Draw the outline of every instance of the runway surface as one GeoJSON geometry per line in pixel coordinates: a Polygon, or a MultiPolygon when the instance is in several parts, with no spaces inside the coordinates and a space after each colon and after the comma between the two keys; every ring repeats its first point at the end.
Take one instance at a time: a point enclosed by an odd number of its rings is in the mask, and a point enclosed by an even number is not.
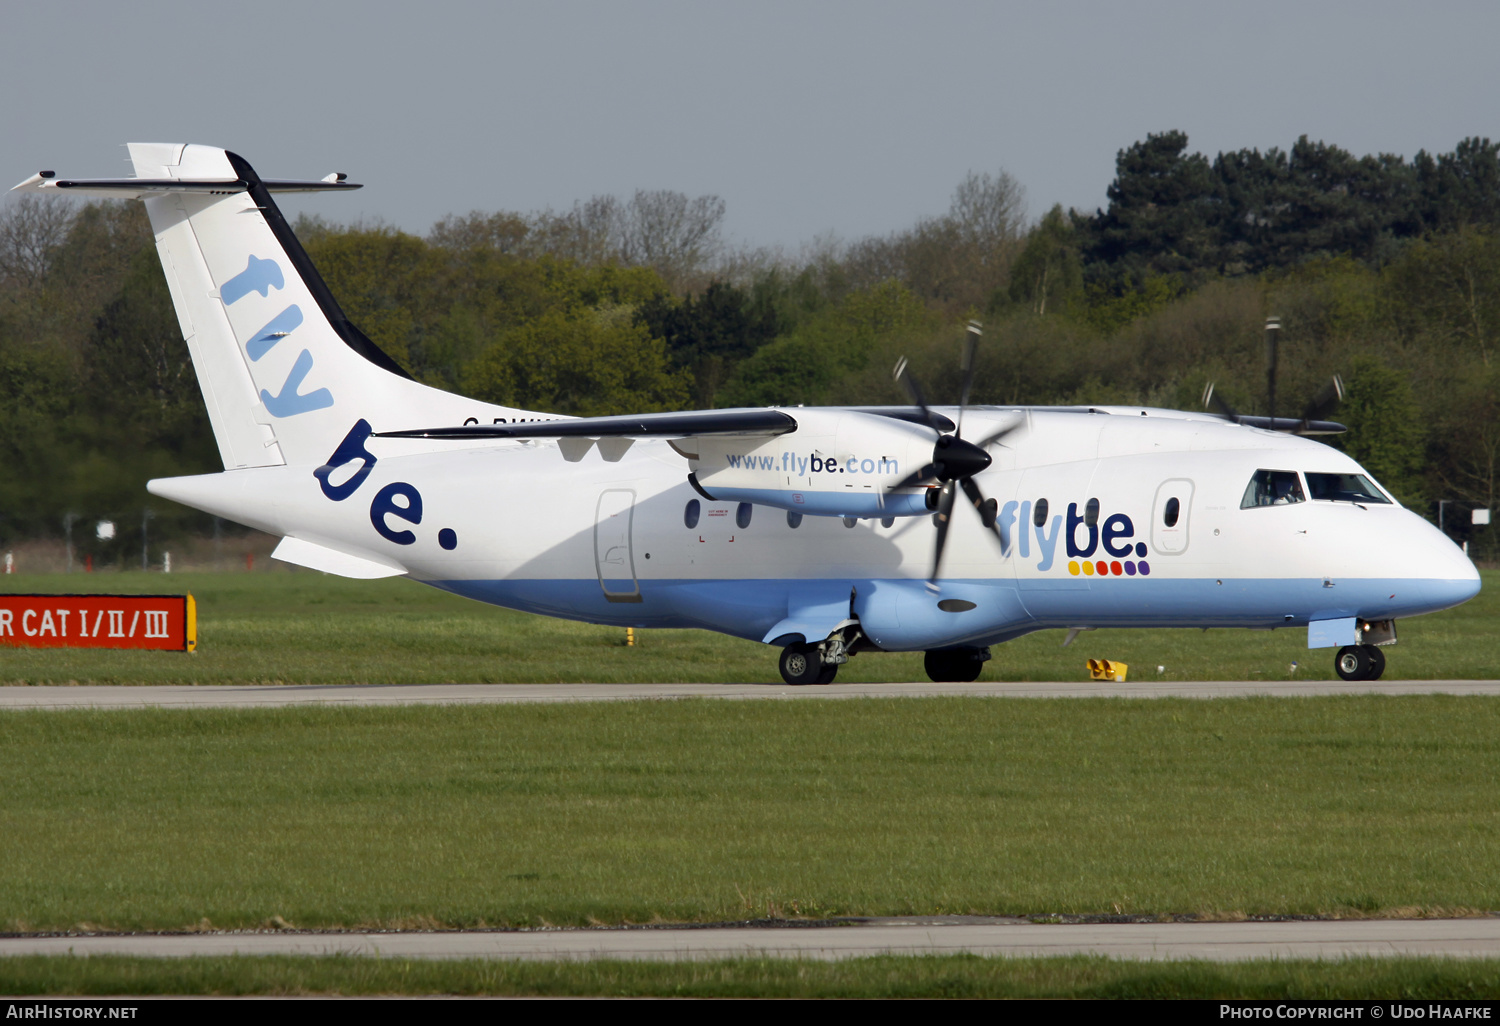
{"type": "Polygon", "coordinates": [[[828,699],[947,696],[978,696],[998,698],[1209,698],[1367,694],[1410,695],[1419,694],[1500,695],[1500,681],[1442,680],[1434,681],[1324,682],[1179,682],[1007,683],[979,682],[968,684],[901,683],[793,687],[783,684],[534,684],[263,686],[0,686],[0,709],[189,707],[209,708],[329,705],[494,704],[704,698],[739,699],[828,699]]]}
{"type": "Polygon", "coordinates": [[[1158,960],[1194,958],[1215,961],[1363,956],[1425,955],[1467,958],[1500,957],[1500,918],[1342,921],[1061,925],[983,918],[946,917],[872,920],[855,925],[803,927],[734,927],[399,933],[249,933],[48,937],[0,937],[0,956],[28,954],[123,955],[178,957],[212,955],[350,955],[435,959],[482,958],[549,960],[602,958],[659,961],[764,956],[834,960],[882,954],[912,955],[966,953],[988,956],[1034,956],[1092,954],[1124,959],[1158,960]]]}

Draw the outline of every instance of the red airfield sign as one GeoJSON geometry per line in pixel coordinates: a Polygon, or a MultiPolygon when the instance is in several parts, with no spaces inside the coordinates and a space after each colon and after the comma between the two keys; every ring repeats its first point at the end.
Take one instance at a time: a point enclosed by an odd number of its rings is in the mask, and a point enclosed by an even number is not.
{"type": "Polygon", "coordinates": [[[10,595],[0,595],[0,646],[39,648],[44,647],[96,648],[192,651],[196,648],[196,604],[192,595],[10,595]]]}

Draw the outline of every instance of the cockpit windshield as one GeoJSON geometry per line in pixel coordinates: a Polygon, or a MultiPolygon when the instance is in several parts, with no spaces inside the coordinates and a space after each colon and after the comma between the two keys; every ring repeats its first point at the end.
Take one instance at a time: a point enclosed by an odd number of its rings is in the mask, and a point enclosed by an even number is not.
{"type": "Polygon", "coordinates": [[[1312,499],[1322,501],[1345,501],[1366,504],[1389,504],[1390,500],[1364,475],[1349,473],[1309,473],[1305,474],[1312,499]]]}
{"type": "Polygon", "coordinates": [[[1243,493],[1241,509],[1264,506],[1281,505],[1304,502],[1306,498],[1296,472],[1277,470],[1257,470],[1243,493]]]}

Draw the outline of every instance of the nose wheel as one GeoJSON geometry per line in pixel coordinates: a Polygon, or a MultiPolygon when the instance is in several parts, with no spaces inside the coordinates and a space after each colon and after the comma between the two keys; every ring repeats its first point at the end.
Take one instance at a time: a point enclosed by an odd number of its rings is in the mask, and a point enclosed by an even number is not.
{"type": "Polygon", "coordinates": [[[1335,660],[1335,669],[1339,677],[1345,681],[1378,680],[1383,674],[1386,663],[1385,655],[1381,649],[1372,645],[1360,645],[1358,646],[1346,646],[1338,650],[1335,660]]]}

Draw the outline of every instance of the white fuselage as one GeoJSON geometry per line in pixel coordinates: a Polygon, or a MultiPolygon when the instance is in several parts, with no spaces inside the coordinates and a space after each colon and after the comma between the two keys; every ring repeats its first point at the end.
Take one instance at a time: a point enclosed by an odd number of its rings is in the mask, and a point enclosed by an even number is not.
{"type": "MultiPolygon", "coordinates": [[[[971,510],[957,509],[936,592],[928,587],[935,533],[928,515],[859,519],[808,515],[799,519],[773,507],[709,500],[686,481],[688,462],[667,441],[638,440],[617,463],[593,455],[568,463],[553,442],[514,442],[412,452],[412,444],[369,440],[376,459],[358,488],[334,502],[309,467],[276,467],[154,482],[152,491],[268,531],[389,565],[433,586],[492,603],[560,617],[640,627],[699,627],[769,642],[797,634],[815,642],[850,618],[882,649],[905,650],[988,644],[1047,627],[1239,626],[1265,629],[1347,617],[1384,620],[1447,608],[1477,593],[1479,576],[1465,555],[1427,521],[1398,505],[1314,501],[1241,509],[1241,497],[1255,471],[1361,472],[1348,456],[1315,441],[1167,411],[1062,412],[1026,410],[1027,428],[993,449],[994,464],[975,479],[996,502],[1010,547],[1007,553],[971,510]],[[1179,513],[1169,528],[1163,509],[1173,497],[1179,513]],[[1090,499],[1099,500],[1094,524],[1085,521],[1090,499]]],[[[1017,412],[983,407],[968,411],[964,433],[976,438],[1017,412]]],[[[777,441],[791,453],[798,447],[795,431],[777,441]]]]}

